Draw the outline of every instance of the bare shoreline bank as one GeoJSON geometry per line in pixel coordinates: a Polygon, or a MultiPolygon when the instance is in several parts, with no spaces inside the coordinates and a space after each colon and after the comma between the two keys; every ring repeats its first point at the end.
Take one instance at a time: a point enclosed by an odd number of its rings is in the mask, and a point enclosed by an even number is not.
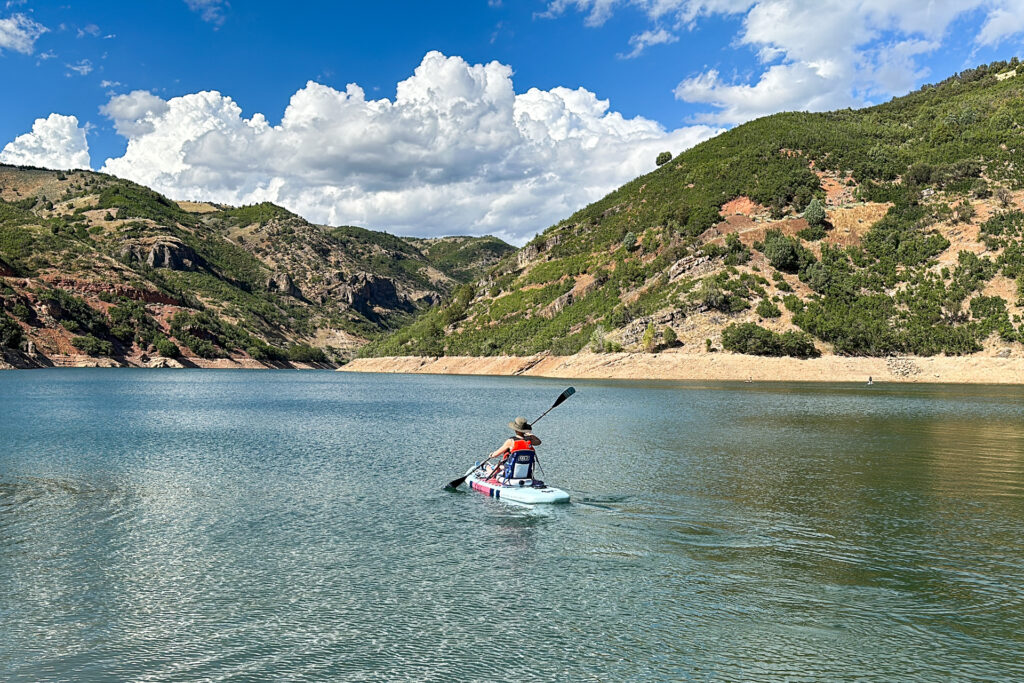
{"type": "Polygon", "coordinates": [[[160,369],[255,369],[263,370],[274,369],[337,369],[337,364],[290,361],[260,361],[250,358],[223,358],[207,359],[196,357],[165,358],[159,357],[95,357],[84,355],[40,355],[30,356],[26,354],[8,352],[0,356],[0,370],[60,368],[117,368],[122,367],[160,369]]]}
{"type": "Polygon", "coordinates": [[[727,353],[689,354],[669,352],[656,354],[630,353],[593,354],[587,353],[561,357],[542,354],[528,357],[391,357],[356,359],[338,369],[345,372],[521,376],[564,378],[658,380],[820,382],[846,382],[865,383],[870,378],[877,382],[980,384],[1024,384],[1024,358],[1002,358],[989,356],[872,358],[829,356],[806,360],[739,355],[727,353]]]}

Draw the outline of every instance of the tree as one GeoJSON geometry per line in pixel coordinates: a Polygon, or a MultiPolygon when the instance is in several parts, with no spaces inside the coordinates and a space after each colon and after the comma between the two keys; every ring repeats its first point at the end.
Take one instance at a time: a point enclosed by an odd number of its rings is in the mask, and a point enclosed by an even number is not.
{"type": "Polygon", "coordinates": [[[654,351],[655,345],[655,329],[653,324],[648,324],[648,325],[642,338],[642,345],[644,350],[649,353],[654,351]]]}
{"type": "Polygon", "coordinates": [[[160,335],[153,342],[158,354],[161,356],[168,358],[175,358],[180,356],[180,349],[171,341],[167,337],[160,335]]]}
{"type": "Polygon", "coordinates": [[[813,255],[803,248],[795,238],[785,236],[776,228],[766,233],[761,249],[771,265],[777,269],[785,272],[794,273],[805,263],[813,260],[813,255]]]}
{"type": "Polygon", "coordinates": [[[804,217],[810,227],[820,227],[825,223],[826,215],[824,208],[818,199],[814,197],[808,205],[804,213],[804,217]]]}
{"type": "Polygon", "coordinates": [[[17,348],[22,339],[22,331],[20,326],[4,312],[0,310],[0,347],[17,348]]]}
{"type": "Polygon", "coordinates": [[[663,332],[663,338],[665,347],[668,348],[674,347],[678,343],[678,338],[676,333],[673,328],[666,326],[663,332]]]}
{"type": "Polygon", "coordinates": [[[657,166],[661,166],[670,161],[673,157],[672,153],[668,151],[665,151],[657,155],[656,162],[657,166]]]}
{"type": "Polygon", "coordinates": [[[622,241],[622,245],[624,249],[628,252],[633,251],[635,248],[637,243],[637,239],[636,235],[632,232],[627,232],[622,241]]]}

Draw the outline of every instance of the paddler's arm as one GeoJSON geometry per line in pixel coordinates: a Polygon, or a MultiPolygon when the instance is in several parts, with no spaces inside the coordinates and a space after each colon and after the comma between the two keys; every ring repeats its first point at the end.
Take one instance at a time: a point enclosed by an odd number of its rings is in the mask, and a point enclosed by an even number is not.
{"type": "Polygon", "coordinates": [[[513,439],[508,439],[501,447],[488,456],[488,460],[498,457],[504,454],[510,450],[513,444],[513,439]]]}
{"type": "Polygon", "coordinates": [[[526,435],[530,441],[532,445],[536,446],[541,445],[542,441],[537,436],[532,433],[527,433],[526,435]]]}

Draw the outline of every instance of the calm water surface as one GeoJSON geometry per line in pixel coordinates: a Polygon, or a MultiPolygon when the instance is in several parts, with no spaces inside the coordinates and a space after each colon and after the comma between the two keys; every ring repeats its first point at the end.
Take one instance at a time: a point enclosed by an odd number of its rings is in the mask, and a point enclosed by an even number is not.
{"type": "Polygon", "coordinates": [[[1024,390],[988,387],[624,383],[574,382],[579,393],[538,425],[545,479],[573,493],[570,506],[533,510],[440,488],[506,437],[504,424],[519,413],[533,419],[567,384],[535,379],[354,375],[326,372],[54,370],[0,373],[0,679],[7,680],[725,680],[1020,680],[1024,675],[1024,390]]]}

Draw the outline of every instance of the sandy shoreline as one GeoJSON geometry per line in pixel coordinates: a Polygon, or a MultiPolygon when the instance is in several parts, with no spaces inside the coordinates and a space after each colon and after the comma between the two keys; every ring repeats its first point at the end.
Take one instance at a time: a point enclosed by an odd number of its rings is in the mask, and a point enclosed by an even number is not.
{"type": "Polygon", "coordinates": [[[700,354],[668,353],[650,354],[636,353],[584,354],[560,357],[544,355],[525,357],[395,357],[356,359],[338,370],[349,372],[488,375],[594,379],[744,381],[866,382],[869,376],[877,382],[987,384],[1024,384],[1024,358],[1001,358],[989,356],[869,358],[828,356],[815,359],[770,358],[722,353],[700,354]]]}
{"type": "Polygon", "coordinates": [[[310,363],[291,361],[265,362],[247,358],[225,358],[207,359],[195,357],[180,357],[176,359],[170,359],[142,357],[93,357],[85,355],[42,355],[30,356],[20,353],[6,353],[0,356],[0,370],[53,368],[126,367],[172,369],[176,368],[223,369],[335,369],[337,365],[329,363],[310,363]]]}

